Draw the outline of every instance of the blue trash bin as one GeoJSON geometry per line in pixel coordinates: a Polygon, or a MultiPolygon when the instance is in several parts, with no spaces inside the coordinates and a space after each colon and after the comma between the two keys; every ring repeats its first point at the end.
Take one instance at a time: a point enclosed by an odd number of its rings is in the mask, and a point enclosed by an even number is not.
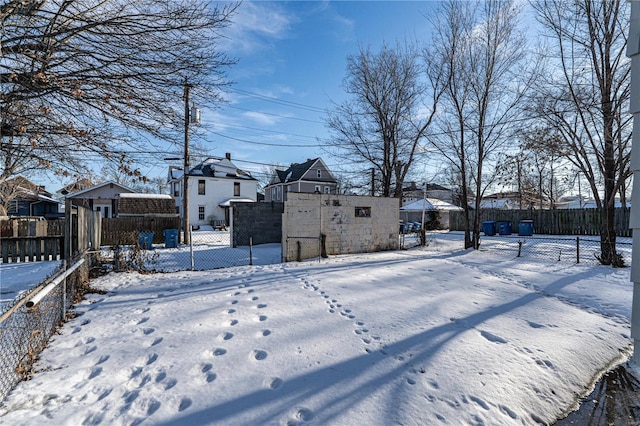
{"type": "Polygon", "coordinates": [[[532,236],[533,234],[533,220],[520,220],[518,226],[518,234],[521,236],[532,236]]]}
{"type": "Polygon", "coordinates": [[[153,232],[148,232],[142,231],[144,232],[140,232],[139,239],[139,244],[142,249],[144,249],[149,250],[153,248],[152,243],[153,245],[153,232]]]}
{"type": "Polygon", "coordinates": [[[165,248],[177,248],[178,244],[178,230],[176,229],[166,229],[162,232],[164,233],[165,244],[165,248]]]}
{"type": "Polygon", "coordinates": [[[482,224],[484,234],[488,236],[494,236],[496,233],[496,222],[494,221],[483,221],[482,224]]]}
{"type": "Polygon", "coordinates": [[[497,226],[498,234],[501,235],[511,235],[512,231],[512,226],[511,222],[507,221],[499,221],[498,223],[497,221],[497,226]]]}

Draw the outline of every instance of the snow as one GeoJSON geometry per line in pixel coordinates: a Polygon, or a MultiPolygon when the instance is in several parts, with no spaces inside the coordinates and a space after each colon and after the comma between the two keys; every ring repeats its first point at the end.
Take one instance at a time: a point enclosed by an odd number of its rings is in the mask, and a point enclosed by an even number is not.
{"type": "Polygon", "coordinates": [[[48,277],[52,275],[61,265],[62,261],[52,261],[44,262],[39,262],[5,263],[0,264],[0,312],[4,311],[4,307],[7,303],[12,301],[24,291],[36,286],[41,283],[48,277]]]}
{"type": "MultiPolygon", "coordinates": [[[[297,263],[244,266],[206,271],[153,274],[113,273],[92,281],[92,286],[108,291],[103,295],[93,294],[76,306],[77,317],[66,323],[41,356],[32,379],[19,385],[0,408],[0,423],[52,425],[200,424],[429,425],[530,425],[550,423],[571,409],[603,371],[630,356],[630,317],[632,289],[628,271],[592,264],[519,258],[496,250],[461,251],[461,234],[449,233],[430,239],[430,247],[402,251],[343,256],[297,263]]],[[[270,245],[273,257],[279,256],[279,245],[270,245]]]]}
{"type": "Polygon", "coordinates": [[[130,198],[153,199],[172,199],[171,195],[166,194],[162,194],[140,193],[122,193],[118,195],[121,198],[130,198]]]}

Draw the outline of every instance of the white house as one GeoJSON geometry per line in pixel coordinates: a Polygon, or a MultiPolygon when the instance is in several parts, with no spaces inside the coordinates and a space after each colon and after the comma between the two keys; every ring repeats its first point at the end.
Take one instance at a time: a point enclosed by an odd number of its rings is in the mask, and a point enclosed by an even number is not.
{"type": "MultiPolygon", "coordinates": [[[[210,158],[190,169],[188,176],[189,191],[188,195],[189,211],[189,223],[194,226],[217,224],[229,224],[229,208],[232,202],[257,202],[257,195],[258,181],[247,172],[239,169],[231,162],[231,156],[228,152],[225,158],[210,158]]],[[[183,217],[183,199],[184,177],[183,168],[172,166],[169,170],[168,182],[170,186],[171,194],[175,198],[177,212],[183,217]]]]}

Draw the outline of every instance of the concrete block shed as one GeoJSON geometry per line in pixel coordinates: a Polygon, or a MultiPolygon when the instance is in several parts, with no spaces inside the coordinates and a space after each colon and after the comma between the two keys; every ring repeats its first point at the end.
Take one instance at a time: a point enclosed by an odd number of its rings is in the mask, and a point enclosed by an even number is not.
{"type": "Polygon", "coordinates": [[[320,256],[370,252],[398,249],[399,199],[393,198],[323,194],[289,193],[284,209],[282,224],[282,239],[283,261],[290,261],[306,259],[320,256]]]}

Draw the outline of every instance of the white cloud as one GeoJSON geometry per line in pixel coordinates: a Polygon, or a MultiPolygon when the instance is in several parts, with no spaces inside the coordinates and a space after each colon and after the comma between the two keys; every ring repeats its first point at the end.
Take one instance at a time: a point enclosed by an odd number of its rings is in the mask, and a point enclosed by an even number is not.
{"type": "Polygon", "coordinates": [[[278,117],[276,117],[261,113],[260,112],[250,111],[251,112],[246,112],[241,115],[253,121],[262,125],[275,125],[278,121],[278,117]]]}
{"type": "Polygon", "coordinates": [[[236,13],[232,18],[232,24],[223,31],[225,39],[221,40],[222,47],[229,52],[247,54],[263,48],[272,40],[278,40],[286,37],[290,28],[291,23],[295,21],[295,17],[284,8],[276,3],[264,3],[249,1],[244,1],[238,8],[236,13]]]}

